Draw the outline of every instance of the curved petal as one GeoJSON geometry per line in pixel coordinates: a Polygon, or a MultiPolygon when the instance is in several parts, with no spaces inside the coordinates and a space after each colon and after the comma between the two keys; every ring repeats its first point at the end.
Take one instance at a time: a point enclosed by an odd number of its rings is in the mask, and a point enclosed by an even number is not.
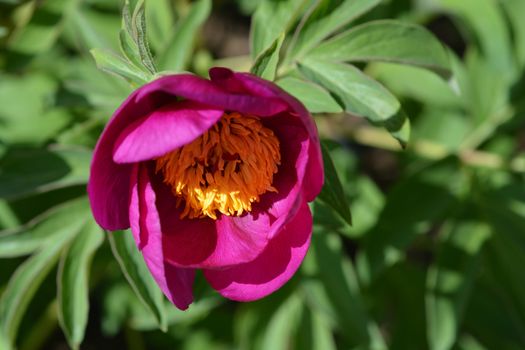
{"type": "Polygon", "coordinates": [[[182,101],[166,105],[129,125],[123,130],[115,144],[113,159],[116,163],[132,163],[147,160],[161,156],[194,140],[216,123],[222,116],[224,110],[214,109],[192,101],[182,101]]]}
{"type": "Polygon", "coordinates": [[[154,93],[163,93],[178,96],[186,99],[222,109],[260,116],[271,116],[286,110],[287,105],[280,99],[269,96],[259,96],[246,93],[232,92],[226,90],[210,81],[191,74],[181,74],[177,75],[164,76],[140,88],[137,97],[138,102],[154,93]]]}
{"type": "Polygon", "coordinates": [[[286,104],[276,98],[260,96],[255,96],[245,93],[231,93],[211,82],[191,74],[181,74],[163,77],[143,86],[132,93],[114,114],[101,136],[94,151],[88,187],[88,192],[94,217],[100,226],[109,230],[125,229],[129,227],[128,208],[131,166],[127,164],[116,164],[113,159],[113,151],[115,147],[115,142],[123,130],[138,119],[142,118],[164,105],[175,102],[179,97],[223,109],[233,110],[243,113],[265,116],[274,115],[283,111],[287,108],[286,104]]]}
{"type": "Polygon", "coordinates": [[[224,296],[230,299],[240,301],[252,301],[267,296],[285,284],[294,274],[303,260],[309,247],[312,229],[312,217],[308,205],[304,201],[297,214],[268,245],[266,249],[253,261],[222,270],[204,270],[204,274],[211,286],[224,296]]]}
{"type": "Polygon", "coordinates": [[[192,303],[193,299],[192,289],[195,273],[194,269],[178,268],[168,263],[165,258],[165,250],[162,244],[162,241],[151,237],[157,233],[159,229],[159,219],[156,212],[148,209],[156,203],[156,196],[149,180],[149,176],[146,167],[140,164],[135,164],[132,173],[132,179],[130,189],[130,201],[129,212],[132,231],[135,240],[153,277],[167,298],[179,309],[184,310],[192,303]]]}
{"type": "Polygon", "coordinates": [[[272,118],[268,118],[264,120],[265,126],[271,128],[280,141],[281,163],[277,174],[275,174],[272,185],[277,189],[277,192],[268,192],[261,197],[261,201],[254,206],[255,211],[266,212],[273,218],[272,222],[272,226],[269,236],[271,238],[280,231],[280,227],[294,216],[301,202],[300,200],[302,189],[302,185],[308,160],[308,149],[310,141],[304,128],[296,119],[286,115],[283,116],[279,115],[272,118]]]}
{"type": "Polygon", "coordinates": [[[233,93],[243,93],[275,99],[279,99],[287,104],[290,114],[298,118],[302,123],[308,132],[311,141],[310,146],[307,169],[303,188],[305,199],[311,202],[320,192],[324,182],[324,171],[319,139],[316,126],[310,114],[300,102],[275,84],[248,73],[236,73],[226,68],[216,67],[210,70],[210,78],[218,85],[233,93]]]}
{"type": "MultiPolygon", "coordinates": [[[[177,207],[176,200],[171,191],[159,178],[153,176],[150,169],[150,178],[156,194],[156,201],[146,201],[146,211],[151,214],[151,220],[147,222],[148,226],[148,242],[155,241],[163,247],[164,259],[175,266],[190,268],[221,268],[246,262],[255,259],[265,248],[268,242],[268,233],[270,225],[268,216],[249,213],[241,217],[232,217],[221,215],[216,221],[209,218],[195,219],[180,219],[182,209],[177,207]]],[[[140,233],[136,239],[140,246],[145,239],[140,233]]]]}
{"type": "Polygon", "coordinates": [[[87,189],[94,218],[101,227],[108,230],[114,230],[125,229],[129,227],[128,211],[130,178],[132,166],[128,164],[116,164],[113,160],[113,150],[115,141],[126,126],[160,106],[166,102],[166,96],[152,95],[142,99],[139,104],[136,100],[138,89],[120,106],[106,126],[96,145],[93,155],[87,189]]]}

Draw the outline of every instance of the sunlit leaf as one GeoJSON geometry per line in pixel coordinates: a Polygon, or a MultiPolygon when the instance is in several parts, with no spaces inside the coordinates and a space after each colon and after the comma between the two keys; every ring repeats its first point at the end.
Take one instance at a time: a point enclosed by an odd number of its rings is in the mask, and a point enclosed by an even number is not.
{"type": "Polygon", "coordinates": [[[308,57],[312,59],[338,62],[373,61],[380,61],[397,63],[425,68],[447,77],[451,74],[447,51],[434,35],[422,27],[391,20],[384,20],[380,21],[370,22],[351,29],[323,43],[309,53],[308,57]]]}
{"type": "Polygon", "coordinates": [[[42,248],[46,244],[70,232],[77,232],[83,226],[90,215],[89,206],[86,197],[67,202],[51,209],[20,228],[14,229],[0,234],[0,257],[5,258],[23,256],[42,248]]]}
{"type": "Polygon", "coordinates": [[[166,47],[159,57],[159,66],[160,70],[175,71],[175,72],[184,70],[189,62],[194,45],[196,35],[199,30],[211,12],[212,2],[209,0],[199,0],[193,3],[189,13],[181,20],[177,24],[166,47]]]}
{"type": "Polygon", "coordinates": [[[161,329],[166,329],[166,318],[163,305],[163,295],[153,279],[129,231],[123,232],[109,233],[109,239],[113,253],[119,264],[127,280],[139,298],[150,311],[154,314],[161,329]]]}
{"type": "Polygon", "coordinates": [[[256,58],[259,54],[269,47],[274,40],[282,33],[286,33],[297,17],[307,2],[306,0],[295,0],[271,1],[266,0],[261,2],[253,16],[250,35],[251,51],[252,58],[256,58]]]}
{"type": "Polygon", "coordinates": [[[251,73],[259,76],[267,80],[274,80],[276,74],[280,51],[285,36],[283,32],[272,44],[257,57],[251,69],[251,73]]]}
{"type": "Polygon", "coordinates": [[[90,264],[92,257],[96,250],[101,244],[104,238],[103,233],[96,223],[90,220],[75,238],[69,248],[65,250],[60,261],[57,279],[57,292],[59,304],[59,318],[61,326],[66,336],[71,347],[77,350],[84,337],[85,329],[88,321],[89,303],[88,299],[89,287],[88,281],[90,264]]]}
{"type": "Polygon", "coordinates": [[[276,82],[279,86],[295,97],[300,100],[311,113],[339,113],[343,111],[342,107],[339,104],[324,88],[310,81],[292,77],[285,77],[287,78],[280,79],[276,82]]]}

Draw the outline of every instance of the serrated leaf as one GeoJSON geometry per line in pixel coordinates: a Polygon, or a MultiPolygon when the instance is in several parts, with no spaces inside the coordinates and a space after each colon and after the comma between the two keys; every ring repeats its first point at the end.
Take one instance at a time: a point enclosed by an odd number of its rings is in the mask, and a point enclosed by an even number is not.
{"type": "Polygon", "coordinates": [[[314,60],[332,61],[336,62],[375,61],[391,62],[425,68],[433,71],[447,78],[451,75],[450,65],[447,51],[435,36],[423,27],[392,20],[381,20],[366,23],[351,29],[323,43],[310,52],[307,57],[314,60]]]}
{"type": "Polygon", "coordinates": [[[281,33],[268,48],[261,53],[256,59],[251,69],[251,73],[256,75],[264,79],[268,80],[273,81],[275,77],[279,60],[279,56],[282,44],[284,40],[286,34],[281,33]]]}
{"type": "Polygon", "coordinates": [[[323,188],[319,196],[319,198],[334,210],[350,225],[352,225],[352,218],[349,205],[345,196],[342,184],[340,180],[328,150],[324,144],[321,144],[324,165],[325,181],[323,188]]]}
{"type": "Polygon", "coordinates": [[[159,58],[159,66],[161,70],[181,71],[186,68],[192,52],[196,35],[198,31],[208,17],[211,11],[212,4],[211,0],[199,0],[193,4],[190,11],[187,16],[182,19],[177,26],[166,48],[159,58]]]}
{"type": "Polygon", "coordinates": [[[86,220],[90,215],[89,204],[86,197],[70,201],[51,209],[20,228],[7,232],[0,232],[0,258],[9,258],[23,256],[32,253],[43,246],[48,242],[53,240],[72,231],[78,231],[84,225],[86,220]]]}
{"type": "Polygon", "coordinates": [[[75,185],[79,185],[87,183],[91,158],[91,152],[81,148],[57,147],[50,147],[46,149],[15,149],[7,153],[0,161],[0,198],[14,199],[33,193],[39,193],[51,190],[75,185]]]}
{"type": "Polygon", "coordinates": [[[404,147],[408,141],[410,130],[410,125],[408,119],[404,113],[400,108],[400,103],[395,96],[390,93],[387,89],[378,82],[367,76],[354,66],[342,63],[336,63],[321,61],[307,60],[299,66],[300,70],[309,78],[321,85],[335,95],[344,107],[346,112],[358,116],[365,117],[377,125],[384,126],[404,147]]]}
{"type": "MultiPolygon", "coordinates": [[[[381,0],[347,0],[342,2],[339,6],[335,8],[326,15],[315,19],[306,24],[305,28],[301,31],[298,39],[291,51],[290,57],[301,60],[304,55],[326,38],[338,30],[370,10],[381,2],[381,0]]],[[[320,1],[317,6],[316,11],[319,11],[324,2],[320,1]]]]}
{"type": "Polygon", "coordinates": [[[334,98],[322,87],[310,81],[292,77],[285,77],[287,78],[280,79],[275,83],[295,97],[303,103],[310,113],[339,113],[344,112],[342,108],[334,98]]]}
{"type": "Polygon", "coordinates": [[[104,238],[103,233],[98,225],[90,219],[84,226],[80,233],[76,236],[69,248],[65,250],[60,261],[57,277],[57,284],[58,312],[60,324],[65,334],[69,344],[74,349],[78,349],[83,339],[88,319],[89,305],[89,301],[88,297],[89,291],[88,279],[91,260],[95,252],[102,243],[104,238]]]}
{"type": "Polygon", "coordinates": [[[115,232],[109,234],[109,240],[113,254],[118,262],[127,280],[138,297],[144,304],[154,315],[161,329],[166,329],[166,318],[163,303],[163,295],[153,279],[134,241],[131,232],[127,231],[123,232],[115,232]]]}
{"type": "Polygon", "coordinates": [[[104,71],[114,74],[123,78],[129,82],[134,84],[140,86],[148,82],[150,77],[147,76],[143,71],[116,55],[107,50],[99,49],[92,49],[90,52],[94,58],[98,68],[104,71]]]}
{"type": "Polygon", "coordinates": [[[262,1],[252,18],[252,24],[250,34],[251,54],[252,58],[256,58],[262,52],[282,33],[286,33],[291,25],[293,24],[306,2],[306,0],[284,0],[282,1],[262,1]]]}
{"type": "Polygon", "coordinates": [[[43,280],[58,260],[61,250],[77,232],[71,231],[58,237],[44,246],[39,253],[34,255],[18,267],[8,284],[0,299],[0,333],[12,344],[14,343],[20,322],[33,296],[43,280]]]}
{"type": "Polygon", "coordinates": [[[429,269],[427,276],[427,293],[426,300],[427,332],[430,349],[435,350],[446,350],[451,349],[455,342],[458,334],[467,297],[470,292],[480,260],[480,252],[483,245],[490,235],[490,231],[487,225],[476,222],[461,222],[452,227],[446,228],[447,232],[440,236],[442,240],[438,248],[438,255],[435,263],[429,269]]]}

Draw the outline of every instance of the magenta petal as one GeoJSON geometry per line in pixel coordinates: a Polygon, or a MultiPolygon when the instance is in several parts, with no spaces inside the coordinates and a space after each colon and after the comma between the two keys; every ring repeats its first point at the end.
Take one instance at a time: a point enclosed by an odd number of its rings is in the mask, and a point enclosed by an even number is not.
{"type": "Polygon", "coordinates": [[[267,215],[258,215],[248,214],[241,217],[229,217],[222,214],[216,221],[209,218],[195,219],[180,219],[181,209],[176,207],[176,200],[167,186],[157,181],[155,188],[157,195],[157,207],[149,207],[150,211],[158,211],[163,234],[152,235],[148,238],[161,240],[165,250],[165,257],[168,261],[176,266],[197,268],[220,268],[250,261],[256,258],[264,249],[268,243],[269,219],[267,215]]]}
{"type": "Polygon", "coordinates": [[[151,211],[148,209],[155,205],[156,199],[156,195],[153,189],[145,166],[136,164],[132,173],[131,198],[129,210],[132,232],[136,242],[153,277],[163,292],[170,301],[181,310],[185,310],[193,302],[192,287],[195,273],[194,269],[179,268],[169,264],[165,259],[165,250],[160,239],[154,239],[160,232],[159,218],[156,211],[151,211]]]}
{"type": "Polygon", "coordinates": [[[226,68],[216,67],[210,70],[210,77],[217,85],[221,86],[231,92],[236,93],[242,92],[256,96],[263,96],[269,98],[281,100],[287,104],[291,116],[298,118],[302,123],[308,132],[311,141],[309,153],[309,162],[305,174],[304,187],[303,185],[305,199],[310,202],[320,193],[324,180],[324,171],[319,139],[316,126],[312,118],[309,113],[299,101],[273,83],[260,78],[248,73],[236,73],[226,68]]]}
{"type": "Polygon", "coordinates": [[[297,214],[268,245],[266,249],[253,261],[222,270],[204,270],[204,275],[213,288],[227,298],[239,301],[252,301],[266,296],[284,285],[294,274],[303,260],[309,247],[312,229],[312,217],[308,206],[305,201],[301,206],[297,214]]]}
{"type": "Polygon", "coordinates": [[[113,162],[113,150],[115,141],[123,129],[132,122],[155,109],[165,101],[158,96],[150,96],[142,100],[140,104],[136,102],[137,90],[119,107],[105,128],[94,150],[89,179],[87,189],[94,217],[98,224],[105,229],[110,230],[125,229],[129,227],[128,211],[130,178],[132,166],[127,164],[121,165],[113,162]]]}
{"type": "Polygon", "coordinates": [[[271,116],[286,110],[287,106],[284,102],[279,99],[271,97],[253,95],[245,93],[233,93],[225,90],[210,81],[191,74],[179,74],[160,78],[142,87],[137,95],[138,101],[153,94],[163,93],[180,97],[197,102],[222,109],[260,116],[271,116]]]}
{"type": "Polygon", "coordinates": [[[219,120],[223,114],[223,110],[212,109],[201,104],[190,101],[182,101],[167,105],[136,121],[125,128],[115,143],[113,158],[116,163],[129,163],[147,160],[161,156],[194,140],[201,135],[219,120]]]}

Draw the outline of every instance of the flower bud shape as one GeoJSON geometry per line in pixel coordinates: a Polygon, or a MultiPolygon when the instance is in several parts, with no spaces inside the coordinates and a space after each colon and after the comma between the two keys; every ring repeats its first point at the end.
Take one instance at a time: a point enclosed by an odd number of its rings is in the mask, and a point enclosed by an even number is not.
{"type": "Polygon", "coordinates": [[[117,110],[103,132],[95,148],[88,187],[88,192],[94,217],[100,226],[108,230],[120,230],[130,228],[138,248],[155,280],[169,300],[180,309],[185,309],[193,302],[192,286],[196,269],[201,269],[209,284],[226,298],[239,301],[252,301],[272,293],[288,281],[298,269],[308,249],[312,232],[312,218],[308,203],[320,193],[324,178],[319,139],[314,121],[301,103],[273,83],[247,73],[237,73],[225,68],[211,68],[209,80],[190,74],[164,76],[136,90],[117,110]]]}

